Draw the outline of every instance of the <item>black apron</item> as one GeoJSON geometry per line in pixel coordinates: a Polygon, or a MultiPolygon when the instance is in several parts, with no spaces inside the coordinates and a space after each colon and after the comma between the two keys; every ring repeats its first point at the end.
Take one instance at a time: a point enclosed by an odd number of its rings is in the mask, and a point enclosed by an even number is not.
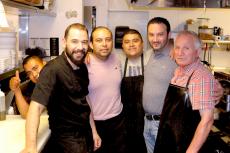
{"type": "Polygon", "coordinates": [[[144,125],[144,112],[142,102],[142,95],[144,79],[143,73],[144,75],[143,53],[141,56],[142,75],[136,76],[132,76],[126,77],[126,72],[127,68],[128,58],[126,58],[124,69],[124,74],[121,85],[121,96],[123,105],[123,109],[125,117],[125,122],[127,134],[128,152],[131,153],[135,152],[142,153],[146,153],[146,147],[143,135],[144,125]]]}
{"type": "MultiPolygon", "coordinates": [[[[166,152],[175,153],[185,153],[187,149],[191,142],[201,118],[198,110],[192,110],[192,106],[188,95],[188,85],[192,75],[191,75],[188,80],[186,87],[182,87],[170,84],[166,95],[162,112],[160,120],[160,123],[156,142],[155,144],[154,153],[168,153],[166,152]]],[[[206,149],[201,149],[203,153],[211,153],[209,152],[204,150],[206,149]]]]}

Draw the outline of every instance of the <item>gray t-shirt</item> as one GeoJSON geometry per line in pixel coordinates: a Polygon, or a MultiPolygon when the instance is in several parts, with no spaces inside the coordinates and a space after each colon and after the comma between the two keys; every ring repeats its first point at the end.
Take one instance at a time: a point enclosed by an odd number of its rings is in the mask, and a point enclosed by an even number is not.
{"type": "MultiPolygon", "coordinates": [[[[142,69],[141,60],[141,56],[137,57],[139,58],[131,59],[129,59],[127,64],[126,77],[131,76],[135,76],[142,75],[142,69]]],[[[121,52],[116,52],[116,54],[120,60],[121,61],[122,71],[122,76],[124,75],[124,71],[125,63],[127,57],[123,51],[121,52]]],[[[147,64],[152,52],[153,51],[144,51],[143,54],[143,62],[144,66],[147,64]]]]}
{"type": "Polygon", "coordinates": [[[164,103],[164,99],[171,79],[173,77],[174,71],[176,67],[176,63],[170,58],[169,53],[172,47],[171,45],[167,45],[162,51],[155,52],[151,49],[152,50],[152,54],[146,66],[145,65],[144,77],[143,98],[143,106],[146,114],[150,114],[154,115],[161,114],[162,108],[164,103]]]}

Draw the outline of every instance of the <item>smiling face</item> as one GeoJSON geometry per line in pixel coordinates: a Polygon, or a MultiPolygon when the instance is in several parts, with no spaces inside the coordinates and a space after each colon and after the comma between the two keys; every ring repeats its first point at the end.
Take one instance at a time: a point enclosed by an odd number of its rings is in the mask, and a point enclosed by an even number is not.
{"type": "Polygon", "coordinates": [[[92,39],[90,43],[90,46],[93,50],[94,55],[98,58],[102,60],[106,60],[108,58],[112,51],[113,43],[111,30],[110,32],[109,29],[100,27],[100,28],[95,29],[92,33],[92,39]]]}
{"type": "Polygon", "coordinates": [[[135,58],[140,56],[143,52],[143,42],[141,38],[138,34],[125,34],[123,37],[122,46],[123,50],[128,58],[135,58]]]}
{"type": "Polygon", "coordinates": [[[147,29],[148,36],[148,40],[151,47],[156,51],[163,49],[167,44],[169,39],[169,34],[171,34],[167,32],[167,28],[165,24],[161,23],[153,23],[149,25],[147,29]]]}
{"type": "Polygon", "coordinates": [[[37,83],[39,76],[39,74],[42,68],[43,68],[45,64],[46,63],[42,61],[44,60],[35,57],[31,57],[23,66],[23,67],[25,71],[25,72],[29,78],[33,83],[37,83]]]}
{"type": "Polygon", "coordinates": [[[174,47],[174,57],[176,61],[176,62],[179,66],[184,67],[193,63],[199,58],[200,48],[196,47],[195,42],[195,38],[190,34],[180,34],[182,35],[178,35],[178,37],[176,39],[174,47]]]}
{"type": "Polygon", "coordinates": [[[64,38],[63,42],[65,49],[66,54],[71,61],[75,64],[78,65],[82,63],[84,59],[86,52],[88,49],[88,35],[87,31],[75,28],[71,28],[68,33],[68,37],[67,35],[66,38],[64,38]]]}

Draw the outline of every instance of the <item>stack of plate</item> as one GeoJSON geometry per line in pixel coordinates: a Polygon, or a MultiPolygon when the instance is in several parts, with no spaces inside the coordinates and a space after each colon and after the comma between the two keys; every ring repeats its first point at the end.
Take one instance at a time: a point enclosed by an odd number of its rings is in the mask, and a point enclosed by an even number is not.
{"type": "Polygon", "coordinates": [[[16,61],[16,32],[0,32],[0,73],[5,72],[3,71],[9,70],[15,67],[16,61]]]}

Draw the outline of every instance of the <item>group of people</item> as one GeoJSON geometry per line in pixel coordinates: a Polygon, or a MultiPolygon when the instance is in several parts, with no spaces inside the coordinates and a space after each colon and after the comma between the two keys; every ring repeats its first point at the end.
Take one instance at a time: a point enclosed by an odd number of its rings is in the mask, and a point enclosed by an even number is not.
{"type": "MultiPolygon", "coordinates": [[[[178,34],[174,45],[170,41],[170,25],[166,18],[156,17],[148,21],[147,30],[148,41],[151,47],[148,51],[143,51],[143,40],[141,35],[136,29],[130,29],[124,34],[122,42],[123,53],[119,55],[113,51],[113,36],[111,30],[106,27],[101,26],[94,28],[89,39],[87,30],[84,25],[77,23],[69,25],[65,31],[63,42],[65,48],[62,54],[46,64],[36,64],[28,68],[23,64],[25,71],[30,79],[36,84],[32,94],[29,109],[21,109],[20,103],[16,102],[20,113],[26,118],[26,141],[25,148],[22,153],[37,153],[36,142],[37,130],[39,126],[39,117],[46,107],[48,111],[51,135],[42,152],[71,153],[130,153],[134,152],[149,153],[161,153],[165,152],[186,153],[199,152],[208,136],[213,122],[213,110],[216,103],[222,95],[223,90],[211,73],[201,64],[199,56],[201,49],[201,42],[195,33],[188,31],[183,31],[178,34]],[[88,47],[92,48],[92,53],[87,54],[88,47]],[[37,81],[32,80],[33,75],[37,81]]],[[[19,87],[20,78],[16,71],[14,88],[10,88],[15,92],[16,101],[24,98],[19,87]],[[18,98],[16,92],[21,93],[18,98]]]]}

